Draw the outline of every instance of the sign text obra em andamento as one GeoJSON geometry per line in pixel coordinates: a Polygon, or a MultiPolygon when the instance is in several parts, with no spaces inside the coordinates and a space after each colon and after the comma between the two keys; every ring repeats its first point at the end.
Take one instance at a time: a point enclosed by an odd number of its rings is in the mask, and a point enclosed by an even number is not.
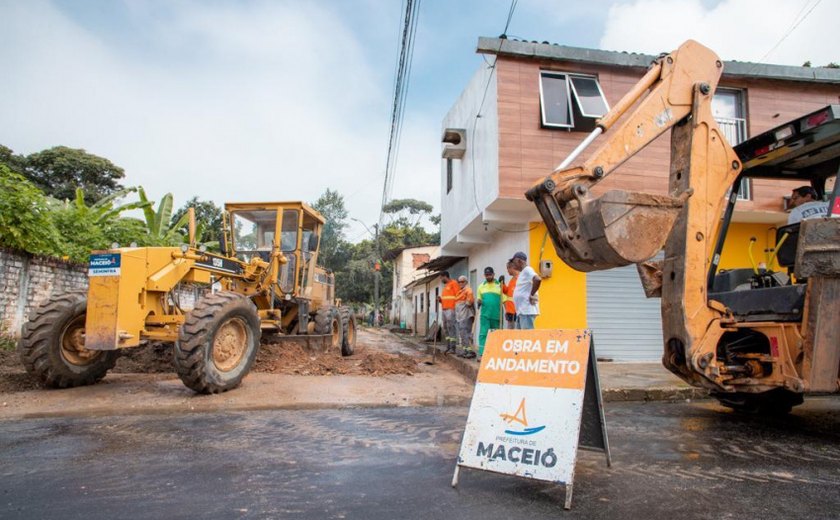
{"type": "MultiPolygon", "coordinates": [[[[493,357],[488,360],[485,368],[488,370],[514,372],[530,372],[556,374],[578,374],[582,368],[577,360],[555,359],[522,359],[493,357]]],[[[544,352],[540,340],[507,339],[502,343],[502,352],[517,353],[521,352],[526,353],[568,354],[568,340],[562,342],[555,340],[547,340],[544,352]]]]}

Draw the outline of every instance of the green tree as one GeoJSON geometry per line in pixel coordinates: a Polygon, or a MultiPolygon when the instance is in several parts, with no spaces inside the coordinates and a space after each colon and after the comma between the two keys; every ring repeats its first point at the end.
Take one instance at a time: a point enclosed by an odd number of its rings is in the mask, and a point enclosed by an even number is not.
{"type": "Polygon", "coordinates": [[[328,188],[311,206],[323,215],[326,221],[322,231],[320,246],[320,264],[327,268],[338,272],[347,263],[349,248],[349,243],[345,241],[344,231],[347,226],[348,212],[345,206],[343,195],[328,188]]]}
{"type": "Polygon", "coordinates": [[[403,227],[413,227],[419,225],[422,218],[431,214],[433,207],[429,203],[415,199],[396,199],[387,203],[382,209],[383,213],[389,216],[391,223],[403,227]]]}
{"type": "Polygon", "coordinates": [[[85,201],[85,194],[81,188],[77,188],[75,200],[71,201],[52,201],[50,217],[60,236],[60,250],[62,255],[79,262],[86,262],[91,250],[110,248],[111,243],[116,242],[124,246],[134,242],[140,243],[144,238],[143,227],[121,222],[120,214],[133,209],[144,208],[150,204],[138,201],[117,205],[117,201],[131,193],[137,192],[137,188],[123,189],[101,199],[89,206],[85,201]]]}
{"type": "Polygon", "coordinates": [[[91,204],[121,189],[120,181],[124,176],[124,170],[107,159],[88,153],[84,150],[58,146],[27,156],[25,160],[25,175],[46,194],[60,200],[75,199],[75,188],[83,188],[85,195],[85,203],[91,204]]]}
{"type": "MultiPolygon", "coordinates": [[[[376,260],[375,247],[373,240],[365,240],[357,244],[347,244],[347,259],[341,269],[336,271],[336,295],[343,301],[361,303],[372,303],[374,299],[374,264],[376,260]]],[[[383,286],[382,293],[386,294],[390,291],[383,286]]]]}
{"type": "Polygon", "coordinates": [[[211,201],[203,201],[198,199],[198,197],[193,197],[173,214],[171,218],[171,223],[177,223],[187,216],[187,223],[177,231],[184,236],[188,236],[188,211],[190,207],[195,208],[196,222],[196,238],[199,243],[211,244],[216,245],[221,241],[222,229],[222,209],[211,201]]]}
{"type": "Polygon", "coordinates": [[[380,289],[381,302],[387,308],[393,282],[393,260],[381,260],[383,253],[409,247],[436,244],[439,240],[437,234],[431,234],[411,218],[397,218],[392,222],[380,229],[378,246],[371,237],[356,244],[348,244],[346,265],[336,271],[336,294],[346,302],[363,303],[374,303],[374,264],[380,259],[380,289]]]}
{"type": "Polygon", "coordinates": [[[22,155],[14,153],[12,149],[0,144],[0,163],[5,165],[13,172],[25,176],[25,172],[26,158],[22,155]]]}
{"type": "Polygon", "coordinates": [[[157,210],[153,208],[153,204],[147,197],[143,187],[138,187],[138,193],[140,200],[144,204],[143,209],[146,227],[146,244],[152,246],[167,246],[178,245],[184,242],[184,236],[179,231],[187,224],[188,216],[185,212],[177,221],[172,221],[173,196],[170,192],[163,196],[158,204],[157,210]]]}
{"type": "Polygon", "coordinates": [[[4,164],[0,164],[0,246],[17,249],[36,254],[54,255],[58,253],[59,236],[50,218],[47,199],[40,190],[22,176],[13,172],[4,164]]]}

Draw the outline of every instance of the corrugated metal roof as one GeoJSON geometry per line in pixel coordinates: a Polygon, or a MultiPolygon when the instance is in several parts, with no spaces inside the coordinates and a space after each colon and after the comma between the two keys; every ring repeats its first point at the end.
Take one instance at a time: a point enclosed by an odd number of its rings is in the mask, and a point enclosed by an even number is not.
{"type": "MultiPolygon", "coordinates": [[[[477,52],[484,54],[495,54],[527,58],[577,62],[611,66],[638,68],[647,68],[656,57],[653,55],[592,49],[560,45],[555,43],[484,37],[479,37],[477,52]]],[[[840,84],[840,69],[820,67],[804,67],[733,61],[724,61],[724,76],[763,79],[771,79],[802,82],[840,84]]]]}
{"type": "Polygon", "coordinates": [[[424,284],[441,276],[439,272],[434,272],[423,277],[406,284],[405,288],[411,288],[416,286],[424,284]]]}
{"type": "Polygon", "coordinates": [[[440,256],[422,265],[417,269],[425,269],[431,272],[440,272],[449,268],[464,258],[463,256],[440,256]]]}

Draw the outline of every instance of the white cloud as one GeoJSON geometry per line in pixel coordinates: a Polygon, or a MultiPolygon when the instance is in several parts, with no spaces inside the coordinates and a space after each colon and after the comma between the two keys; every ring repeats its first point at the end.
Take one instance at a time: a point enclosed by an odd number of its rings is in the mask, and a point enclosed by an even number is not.
{"type": "MultiPolygon", "coordinates": [[[[350,214],[370,223],[377,219],[387,131],[392,64],[373,63],[341,15],[307,2],[192,3],[128,4],[128,31],[135,31],[130,39],[119,34],[119,28],[101,32],[84,27],[47,1],[0,2],[0,57],[6,74],[0,85],[0,142],[23,154],[60,144],[81,148],[106,157],[127,170],[126,185],[144,185],[154,198],[171,190],[178,205],[193,195],[216,201],[277,200],[314,200],[328,186],[346,195],[350,214]]],[[[391,19],[372,8],[369,26],[392,33],[391,19]]],[[[403,141],[403,159],[415,155],[413,136],[403,141]]],[[[437,191],[426,191],[421,196],[437,204],[437,191]]]]}
{"type": "Polygon", "coordinates": [[[809,59],[815,66],[840,61],[837,51],[840,46],[840,32],[836,31],[835,22],[840,14],[840,3],[834,1],[804,0],[725,0],[712,4],[698,0],[637,0],[617,3],[609,8],[605,29],[599,45],[604,49],[655,54],[673,50],[687,39],[694,39],[709,47],[725,60],[756,61],[789,65],[801,65],[809,59]],[[785,34],[812,8],[810,14],[779,44],[785,34]]]}

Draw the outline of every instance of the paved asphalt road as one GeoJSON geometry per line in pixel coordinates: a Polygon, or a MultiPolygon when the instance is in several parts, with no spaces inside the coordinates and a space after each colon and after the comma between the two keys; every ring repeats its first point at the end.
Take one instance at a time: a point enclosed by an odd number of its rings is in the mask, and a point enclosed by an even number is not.
{"type": "Polygon", "coordinates": [[[607,419],[615,464],[608,470],[600,453],[581,452],[572,511],[562,511],[563,489],[543,483],[467,470],[462,471],[460,491],[448,487],[467,410],[463,408],[414,408],[347,410],[265,411],[244,413],[82,418],[61,418],[0,421],[0,519],[235,518],[493,519],[596,518],[688,519],[693,518],[836,518],[840,512],[840,399],[814,399],[784,419],[741,418],[710,403],[607,403],[607,419]]]}

